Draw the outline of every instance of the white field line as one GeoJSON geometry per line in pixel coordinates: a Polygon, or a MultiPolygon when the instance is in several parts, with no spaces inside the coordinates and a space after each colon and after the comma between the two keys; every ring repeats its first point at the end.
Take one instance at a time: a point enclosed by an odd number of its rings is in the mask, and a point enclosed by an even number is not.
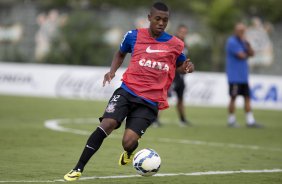
{"type": "Polygon", "coordinates": [[[5,180],[1,181],[0,182],[1,183],[53,183],[57,181],[60,181],[58,180],[11,180],[3,181],[5,180]]]}
{"type": "MultiPolygon", "coordinates": [[[[241,149],[257,150],[276,151],[282,152],[282,148],[277,148],[263,147],[255,145],[247,145],[239,144],[227,143],[211,142],[195,140],[181,139],[161,138],[144,138],[151,141],[156,141],[164,143],[173,143],[182,144],[199,145],[217,147],[223,147],[241,149]]],[[[83,130],[79,130],[70,128],[66,128],[61,125],[66,124],[77,124],[94,123],[98,123],[96,118],[88,118],[86,119],[81,118],[77,119],[58,119],[46,120],[44,124],[46,128],[56,131],[74,133],[74,134],[83,135],[89,135],[92,133],[91,132],[83,130]]],[[[120,135],[111,134],[108,138],[116,138],[120,139],[120,135]]]]}
{"type": "MultiPolygon", "coordinates": [[[[282,169],[276,169],[268,170],[264,169],[266,170],[249,170],[231,171],[213,171],[201,172],[183,173],[162,173],[154,175],[153,177],[161,177],[178,176],[194,176],[213,175],[222,175],[231,174],[250,173],[273,173],[282,172],[282,169]]],[[[120,175],[118,176],[105,176],[99,177],[95,176],[89,177],[83,177],[79,180],[83,180],[100,179],[114,179],[127,178],[142,177],[139,175],[120,175]]]]}
{"type": "MultiPolygon", "coordinates": [[[[154,175],[153,177],[161,177],[180,176],[195,176],[214,175],[220,175],[237,174],[246,173],[244,174],[259,173],[277,173],[282,172],[282,169],[265,169],[263,170],[248,170],[228,171],[213,171],[201,172],[181,173],[162,173],[154,175]]],[[[142,177],[139,175],[118,175],[114,176],[98,176],[82,177],[78,180],[86,180],[105,179],[120,179],[129,178],[142,177]]],[[[0,183],[47,183],[62,182],[65,180],[61,179],[58,179],[54,180],[14,180],[0,181],[0,183]]]]}

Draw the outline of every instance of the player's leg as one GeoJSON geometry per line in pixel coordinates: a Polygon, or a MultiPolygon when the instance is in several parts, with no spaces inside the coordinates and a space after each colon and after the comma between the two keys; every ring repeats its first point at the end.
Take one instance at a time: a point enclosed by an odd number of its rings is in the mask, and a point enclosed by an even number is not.
{"type": "Polygon", "coordinates": [[[236,102],[236,98],[238,94],[239,90],[239,88],[238,84],[229,84],[229,93],[230,99],[228,107],[228,126],[231,127],[236,127],[238,126],[236,122],[235,110],[236,108],[235,104],[236,102]]]}
{"type": "Polygon", "coordinates": [[[97,128],[90,136],[88,139],[84,149],[78,162],[74,169],[74,170],[78,170],[83,171],[85,166],[88,162],[89,160],[94,154],[99,149],[103,142],[106,137],[111,134],[112,131],[119,126],[119,123],[114,119],[108,118],[104,118],[101,123],[97,128]]]}
{"type": "Polygon", "coordinates": [[[237,124],[236,123],[235,108],[236,96],[231,96],[230,99],[228,107],[228,114],[229,112],[228,117],[228,126],[233,127],[237,124]]]}
{"type": "Polygon", "coordinates": [[[190,120],[189,122],[186,118],[185,109],[183,96],[184,92],[184,88],[179,88],[181,89],[176,90],[177,98],[177,104],[176,106],[178,114],[180,121],[180,125],[182,126],[191,125],[190,120]]]}
{"type": "Polygon", "coordinates": [[[246,117],[246,121],[247,125],[251,126],[251,125],[255,124],[255,119],[251,109],[251,104],[250,106],[251,102],[249,101],[251,101],[249,96],[244,96],[244,104],[246,117]]]}
{"type": "Polygon", "coordinates": [[[124,151],[121,155],[119,161],[119,165],[125,165],[131,163],[133,159],[134,153],[134,152],[138,146],[138,141],[140,137],[137,133],[132,130],[128,128],[125,129],[127,130],[125,130],[122,142],[122,145],[124,149],[124,151]]]}
{"type": "Polygon", "coordinates": [[[183,98],[182,97],[178,97],[177,100],[177,104],[176,106],[179,118],[180,118],[180,125],[184,125],[188,124],[188,121],[185,116],[185,109],[183,101],[183,98]]]}
{"type": "Polygon", "coordinates": [[[244,106],[246,117],[246,122],[249,126],[250,125],[255,123],[255,121],[251,108],[251,103],[249,89],[249,85],[247,84],[242,84],[242,94],[244,97],[244,106]]]}
{"type": "Polygon", "coordinates": [[[228,110],[229,114],[234,114],[235,112],[235,108],[236,96],[231,96],[230,99],[228,107],[228,110]]]}
{"type": "Polygon", "coordinates": [[[96,153],[102,144],[104,139],[111,133],[114,129],[119,128],[121,123],[127,115],[128,111],[128,100],[123,96],[118,93],[122,92],[118,88],[114,93],[110,100],[106,109],[103,116],[100,119],[101,123],[97,128],[90,136],[87,141],[82,153],[77,164],[76,165],[73,170],[72,170],[64,176],[64,179],[68,181],[74,181],[78,179],[83,171],[85,166],[88,162],[91,157],[96,153]]]}
{"type": "Polygon", "coordinates": [[[128,117],[126,123],[126,128],[123,137],[122,144],[124,151],[121,156],[119,161],[119,165],[125,165],[132,162],[133,156],[134,156],[134,152],[138,146],[138,141],[145,132],[146,130],[152,123],[153,122],[148,119],[135,117],[128,117]]]}
{"type": "Polygon", "coordinates": [[[146,105],[139,104],[132,105],[132,109],[128,116],[126,120],[126,128],[123,137],[122,144],[125,151],[121,154],[121,156],[119,160],[119,165],[125,165],[131,162],[133,158],[135,149],[138,147],[138,141],[141,137],[146,131],[148,127],[152,124],[157,117],[158,112],[157,107],[150,107],[146,105]]]}
{"type": "Polygon", "coordinates": [[[244,106],[246,117],[247,128],[248,127],[259,128],[263,127],[261,125],[257,124],[252,111],[251,106],[250,92],[249,85],[247,84],[242,84],[242,94],[244,97],[244,106]]]}
{"type": "Polygon", "coordinates": [[[185,111],[184,101],[183,96],[184,96],[185,84],[183,76],[181,76],[178,74],[179,75],[174,81],[174,88],[173,88],[176,93],[177,97],[177,101],[176,108],[178,115],[178,116],[180,120],[180,126],[185,126],[191,124],[186,118],[185,111]]]}
{"type": "Polygon", "coordinates": [[[97,152],[102,144],[104,139],[117,127],[119,126],[119,124],[116,120],[108,118],[104,118],[101,123],[97,128],[90,136],[88,139],[86,144],[80,157],[78,162],[74,168],[68,173],[63,178],[67,181],[74,181],[78,179],[81,175],[83,171],[85,166],[93,155],[97,152]]]}
{"type": "Polygon", "coordinates": [[[245,101],[244,106],[245,112],[248,113],[252,111],[251,108],[251,101],[249,96],[245,96],[244,99],[244,103],[245,101]]]}

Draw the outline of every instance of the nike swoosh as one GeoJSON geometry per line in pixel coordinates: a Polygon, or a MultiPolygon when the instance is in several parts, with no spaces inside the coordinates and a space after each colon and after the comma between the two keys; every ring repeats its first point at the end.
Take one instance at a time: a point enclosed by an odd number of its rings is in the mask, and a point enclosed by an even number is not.
{"type": "Polygon", "coordinates": [[[154,50],[150,48],[150,47],[149,45],[146,49],[146,52],[149,53],[156,53],[165,52],[169,52],[166,50],[154,50]]]}
{"type": "Polygon", "coordinates": [[[86,145],[86,147],[91,149],[94,150],[96,150],[94,148],[88,145],[86,145]]]}

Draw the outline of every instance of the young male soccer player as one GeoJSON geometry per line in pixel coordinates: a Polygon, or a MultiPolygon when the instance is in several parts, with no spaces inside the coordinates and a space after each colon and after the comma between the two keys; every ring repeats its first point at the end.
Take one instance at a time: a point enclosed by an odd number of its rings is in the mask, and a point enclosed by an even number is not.
{"type": "Polygon", "coordinates": [[[63,177],[67,181],[75,181],[80,177],[86,164],[93,155],[100,147],[104,139],[115,129],[119,128],[123,120],[126,118],[126,127],[123,137],[122,144],[125,151],[121,155],[119,161],[119,165],[126,165],[132,161],[133,153],[138,146],[138,140],[144,134],[146,130],[155,119],[158,113],[158,109],[163,109],[168,108],[167,97],[167,92],[173,80],[176,66],[180,72],[185,73],[194,71],[194,65],[182,53],[185,44],[179,39],[164,32],[168,22],[169,16],[169,11],[167,6],[163,3],[158,2],[153,5],[148,16],[150,24],[149,28],[129,31],[125,36],[120,46],[119,50],[114,56],[110,70],[104,77],[103,86],[114,78],[115,73],[122,63],[127,53],[131,53],[131,58],[130,63],[126,71],[123,75],[121,87],[116,90],[110,100],[104,114],[100,119],[101,123],[97,128],[90,136],[76,166],[68,173],[63,177]]]}

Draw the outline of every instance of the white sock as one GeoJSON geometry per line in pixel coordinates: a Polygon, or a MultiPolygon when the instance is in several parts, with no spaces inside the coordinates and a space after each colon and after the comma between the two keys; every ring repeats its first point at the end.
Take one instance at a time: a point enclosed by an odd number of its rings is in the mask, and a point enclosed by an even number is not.
{"type": "Polygon", "coordinates": [[[228,118],[228,122],[229,124],[233,124],[236,123],[236,118],[234,114],[229,114],[228,118]]]}
{"type": "Polygon", "coordinates": [[[246,112],[246,120],[247,124],[249,124],[250,125],[255,123],[255,119],[252,112],[248,112],[247,114],[246,112]]]}

